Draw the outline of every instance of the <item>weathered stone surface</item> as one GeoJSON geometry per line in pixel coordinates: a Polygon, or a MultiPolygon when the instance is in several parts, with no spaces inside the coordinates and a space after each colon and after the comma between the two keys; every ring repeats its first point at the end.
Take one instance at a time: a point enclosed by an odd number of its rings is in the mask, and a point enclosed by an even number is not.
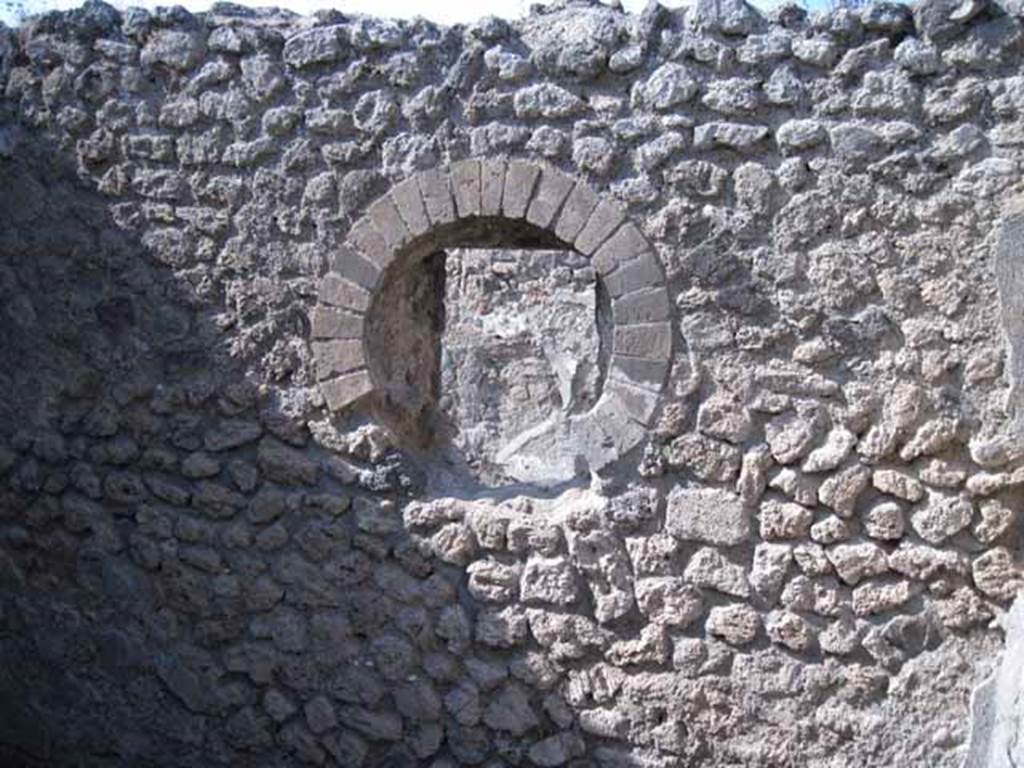
{"type": "Polygon", "coordinates": [[[342,58],[344,50],[342,41],[343,29],[338,26],[328,26],[311,29],[297,34],[287,39],[285,43],[283,54],[285,62],[291,66],[299,69],[321,64],[330,63],[342,58]]]}
{"type": "Polygon", "coordinates": [[[535,601],[560,605],[572,605],[578,598],[577,574],[567,559],[561,558],[531,558],[524,567],[519,590],[523,601],[535,601]]]}
{"type": "Polygon", "coordinates": [[[685,570],[686,580],[696,586],[713,589],[726,594],[744,598],[750,593],[744,568],[726,559],[716,549],[705,547],[696,551],[691,558],[685,570]]]}
{"type": "Polygon", "coordinates": [[[710,634],[720,637],[731,645],[742,646],[753,642],[757,635],[762,623],[759,615],[750,607],[743,605],[730,605],[728,606],[716,606],[710,610],[706,624],[706,629],[710,634]]]}
{"type": "Polygon", "coordinates": [[[968,526],[973,516],[973,506],[970,501],[962,497],[937,494],[930,494],[927,500],[910,514],[911,524],[916,532],[929,543],[939,544],[968,526]]]}
{"type": "Polygon", "coordinates": [[[813,512],[800,504],[780,502],[772,500],[767,500],[762,503],[758,512],[758,519],[761,538],[768,540],[789,540],[803,538],[809,532],[813,518],[813,512]]]}
{"type": "Polygon", "coordinates": [[[737,545],[747,540],[750,534],[750,512],[735,494],[715,489],[705,489],[693,490],[678,488],[672,491],[667,499],[665,530],[678,538],[722,546],[737,545]]]}
{"type": "Polygon", "coordinates": [[[843,543],[825,550],[829,560],[833,565],[840,578],[847,584],[856,585],[865,578],[883,574],[890,569],[884,550],[872,543],[843,543]]]}
{"type": "Polygon", "coordinates": [[[731,149],[741,152],[748,152],[753,151],[755,147],[769,137],[769,130],[765,126],[734,123],[716,122],[697,126],[694,132],[694,147],[699,150],[709,150],[719,148],[731,149]]]}
{"type": "Polygon", "coordinates": [[[309,17],[223,5],[194,15],[179,8],[123,11],[95,3],[0,30],[0,627],[1,763],[68,765],[114,757],[140,764],[487,765],[954,765],[968,740],[970,690],[1000,654],[1002,608],[1021,588],[1016,508],[1024,478],[1021,420],[1021,206],[1016,200],[1024,93],[1019,19],[983,2],[927,2],[910,10],[885,3],[812,16],[784,6],[763,17],[740,1],[707,0],[680,14],[653,4],[640,14],[573,0],[512,20],[486,18],[457,28],[328,12],[309,17]]]}

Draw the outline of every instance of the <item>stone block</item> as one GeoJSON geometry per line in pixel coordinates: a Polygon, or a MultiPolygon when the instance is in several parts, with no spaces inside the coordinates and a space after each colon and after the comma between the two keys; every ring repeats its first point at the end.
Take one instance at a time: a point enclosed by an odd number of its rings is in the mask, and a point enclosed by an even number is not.
{"type": "Polygon", "coordinates": [[[396,205],[390,195],[384,195],[367,208],[367,214],[375,228],[392,252],[406,244],[411,237],[409,231],[401,217],[396,205]]]}
{"type": "Polygon", "coordinates": [[[750,514],[739,496],[730,491],[712,488],[686,489],[677,488],[670,493],[667,500],[665,523],[665,531],[680,539],[721,546],[734,546],[747,541],[751,534],[750,514]]]}
{"type": "Polygon", "coordinates": [[[648,389],[635,387],[618,379],[612,379],[605,384],[605,392],[614,396],[621,404],[629,416],[638,422],[644,424],[648,423],[657,405],[657,394],[648,389]]]}
{"type": "Polygon", "coordinates": [[[763,141],[769,136],[769,130],[766,126],[735,123],[717,122],[703,125],[696,127],[694,131],[694,148],[700,150],[712,150],[718,148],[727,148],[742,152],[750,151],[763,141]]]}
{"type": "Polygon", "coordinates": [[[486,216],[497,216],[501,215],[503,191],[505,183],[506,167],[505,160],[500,159],[488,159],[481,162],[481,215],[486,216]]]}
{"type": "Polygon", "coordinates": [[[598,204],[598,197],[587,185],[577,183],[568,195],[555,224],[554,230],[557,237],[567,243],[573,243],[598,204]]]}
{"type": "Polygon", "coordinates": [[[364,326],[364,321],[361,315],[324,306],[318,306],[313,309],[311,317],[311,334],[313,339],[354,339],[361,338],[364,326]]]}
{"type": "Polygon", "coordinates": [[[519,161],[513,161],[508,164],[505,180],[502,202],[502,211],[505,217],[517,219],[525,218],[535,187],[540,171],[538,167],[532,164],[519,161]]]}
{"type": "Polygon", "coordinates": [[[609,378],[624,381],[633,385],[654,391],[660,391],[664,383],[668,370],[669,365],[667,360],[652,361],[639,358],[613,355],[609,367],[609,378]]]}
{"type": "Polygon", "coordinates": [[[346,279],[332,273],[328,273],[320,280],[318,296],[321,303],[335,307],[353,310],[362,313],[369,309],[370,295],[365,289],[346,279]]]}
{"type": "Polygon", "coordinates": [[[317,364],[317,378],[322,381],[338,374],[346,374],[363,367],[366,361],[363,352],[362,339],[342,339],[312,343],[312,348],[317,364]]]}
{"type": "Polygon", "coordinates": [[[283,58],[289,66],[299,69],[334,62],[341,58],[344,52],[343,37],[343,28],[340,24],[331,26],[319,27],[301,32],[289,38],[284,45],[283,58]]]}
{"type": "Polygon", "coordinates": [[[575,181],[565,174],[553,168],[545,167],[541,172],[536,191],[527,211],[526,216],[527,221],[537,226],[545,229],[550,228],[556,216],[575,185],[575,181]]]}
{"type": "Polygon", "coordinates": [[[450,173],[457,213],[459,218],[481,215],[481,175],[480,160],[464,160],[451,164],[450,173]]]}
{"type": "Polygon", "coordinates": [[[430,229],[430,220],[425,207],[422,194],[415,179],[410,178],[394,186],[390,193],[400,216],[412,238],[424,234],[430,229]]]}
{"type": "Polygon", "coordinates": [[[363,370],[340,376],[320,383],[320,387],[330,411],[339,411],[373,390],[373,385],[368,371],[363,370]]]}
{"type": "Polygon", "coordinates": [[[664,277],[661,267],[652,251],[649,251],[622,265],[611,274],[606,276],[603,281],[606,289],[612,298],[617,298],[626,294],[646,288],[661,286],[664,282],[664,277]]]}
{"type": "Polygon", "coordinates": [[[347,245],[341,245],[337,249],[332,259],[332,271],[369,291],[373,291],[378,285],[382,270],[375,264],[367,259],[347,245]]]}
{"type": "Polygon", "coordinates": [[[619,205],[609,200],[600,200],[575,240],[575,246],[577,250],[586,255],[592,255],[624,221],[625,213],[619,205]]]}
{"type": "Polygon", "coordinates": [[[385,269],[393,257],[393,251],[381,234],[374,226],[370,218],[364,216],[352,226],[347,239],[348,243],[357,251],[381,270],[385,269]]]}
{"type": "Polygon", "coordinates": [[[594,267],[600,275],[605,276],[615,271],[618,267],[650,250],[647,240],[636,226],[630,222],[626,222],[613,233],[594,253],[592,260],[594,267]]]}
{"type": "Polygon", "coordinates": [[[613,350],[616,355],[641,358],[649,360],[666,360],[670,357],[672,343],[670,323],[660,323],[642,324],[616,327],[614,333],[614,343],[613,350]]]}
{"type": "Polygon", "coordinates": [[[421,193],[425,209],[432,225],[436,226],[454,222],[456,218],[455,204],[453,198],[451,183],[448,173],[437,169],[430,169],[421,172],[415,177],[421,193]]]}
{"type": "Polygon", "coordinates": [[[650,323],[670,320],[670,304],[667,291],[663,286],[657,288],[647,288],[615,298],[612,303],[613,318],[616,325],[626,325],[650,323]]]}
{"type": "Polygon", "coordinates": [[[638,444],[645,436],[645,427],[629,415],[626,408],[617,395],[606,390],[593,409],[589,412],[573,420],[570,431],[571,436],[592,471],[596,471],[615,461],[623,454],[638,444]]]}

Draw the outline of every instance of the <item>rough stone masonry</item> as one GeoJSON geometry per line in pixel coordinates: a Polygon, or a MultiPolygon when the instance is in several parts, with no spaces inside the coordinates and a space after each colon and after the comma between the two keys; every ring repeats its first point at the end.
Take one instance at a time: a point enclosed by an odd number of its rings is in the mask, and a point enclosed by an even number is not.
{"type": "Polygon", "coordinates": [[[1024,38],[1018,6],[985,0],[930,0],[912,8],[886,3],[814,17],[790,5],[765,18],[739,0],[701,0],[683,12],[652,5],[642,14],[571,0],[511,22],[490,18],[466,27],[218,5],[198,16],[177,8],[119,11],[97,2],[0,30],[0,756],[3,766],[213,766],[725,768],[930,768],[1019,764],[1020,614],[1007,612],[1022,583],[1020,520],[1024,491],[1024,38]]]}

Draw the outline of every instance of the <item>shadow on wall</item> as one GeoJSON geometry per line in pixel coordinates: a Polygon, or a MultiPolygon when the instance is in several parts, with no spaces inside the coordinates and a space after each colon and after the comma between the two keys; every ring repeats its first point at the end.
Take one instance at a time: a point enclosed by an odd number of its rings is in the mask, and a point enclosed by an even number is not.
{"type": "MultiPolygon", "coordinates": [[[[0,763],[13,766],[268,765],[408,766],[478,764],[498,754],[518,764],[582,755],[583,743],[568,704],[552,689],[559,677],[552,658],[568,663],[588,652],[587,642],[564,634],[580,617],[547,612],[538,629],[558,651],[551,655],[529,638],[523,609],[494,607],[495,590],[516,590],[521,557],[540,550],[565,564],[566,543],[554,525],[531,521],[521,503],[497,516],[464,516],[458,503],[401,511],[399,503],[418,481],[372,429],[357,430],[351,442],[330,451],[312,440],[305,421],[288,415],[231,355],[231,333],[217,326],[217,300],[201,295],[185,274],[153,263],[107,201],[78,183],[60,151],[23,133],[0,167],[0,275],[5,316],[0,332],[0,581],[0,763]],[[497,550],[508,560],[474,576],[466,567],[477,552],[497,550]],[[408,528],[438,528],[432,539],[414,535],[408,528]]],[[[575,596],[573,610],[591,610],[585,590],[562,583],[575,596]]],[[[704,747],[696,740],[685,748],[695,755],[704,747]]]]}
{"type": "MultiPolygon", "coordinates": [[[[300,706],[316,693],[332,695],[366,731],[402,729],[385,675],[361,667],[375,638],[416,652],[393,624],[402,609],[373,582],[405,567],[425,578],[433,568],[401,532],[394,503],[363,496],[354,505],[363,528],[353,523],[353,491],[372,489],[386,498],[412,484],[395,458],[371,446],[353,449],[368,462],[345,461],[311,444],[307,427],[278,408],[230,357],[229,336],[215,325],[217,307],[182,276],[150,261],[107,200],[80,184],[59,149],[7,127],[8,152],[0,161],[0,403],[0,761],[5,765],[266,765],[332,755],[339,765],[353,765],[369,743],[354,731],[323,728],[312,737],[300,706]]],[[[415,764],[401,749],[383,764],[415,764]]]]}

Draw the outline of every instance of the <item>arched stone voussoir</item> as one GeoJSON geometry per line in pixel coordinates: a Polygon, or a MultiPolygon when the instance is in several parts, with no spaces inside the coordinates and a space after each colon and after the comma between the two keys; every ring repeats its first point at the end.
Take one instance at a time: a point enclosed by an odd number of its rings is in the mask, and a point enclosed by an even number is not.
{"type": "Polygon", "coordinates": [[[331,411],[343,408],[384,382],[374,382],[366,319],[391,267],[410,263],[444,247],[565,247],[589,257],[612,302],[613,348],[604,398],[595,406],[595,412],[621,407],[627,419],[614,443],[637,436],[637,428],[648,423],[666,378],[672,345],[671,304],[657,251],[619,203],[595,191],[588,183],[545,163],[503,157],[461,159],[448,165],[419,171],[395,185],[367,206],[331,259],[331,271],[320,281],[320,303],[311,319],[318,378],[331,411]]]}

